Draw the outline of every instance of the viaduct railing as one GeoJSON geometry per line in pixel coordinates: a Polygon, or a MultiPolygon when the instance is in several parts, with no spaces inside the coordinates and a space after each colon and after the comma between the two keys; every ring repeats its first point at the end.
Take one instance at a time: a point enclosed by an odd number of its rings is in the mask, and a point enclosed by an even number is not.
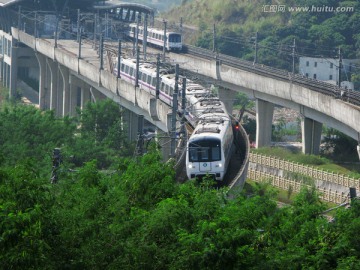
{"type": "MultiPolygon", "coordinates": [[[[269,181],[271,185],[281,189],[286,190],[292,189],[292,191],[296,192],[300,192],[301,188],[306,187],[311,188],[311,186],[292,180],[277,176],[267,173],[253,170],[249,168],[248,173],[248,178],[256,182],[265,182],[269,181]]],[[[336,190],[334,191],[330,189],[322,188],[317,187],[320,195],[319,198],[325,201],[334,203],[339,204],[351,201],[350,200],[349,193],[341,192],[336,190]]]]}
{"type": "MultiPolygon", "coordinates": [[[[289,172],[298,173],[313,178],[314,180],[318,180],[349,188],[354,187],[358,190],[360,190],[360,179],[358,179],[341,174],[326,171],[317,169],[310,166],[284,160],[276,157],[263,155],[254,153],[250,153],[249,157],[249,161],[253,163],[272,168],[289,172]]],[[[257,182],[261,182],[267,179],[271,181],[271,184],[279,188],[286,190],[290,188],[296,192],[300,191],[301,187],[310,186],[299,181],[294,180],[260,171],[257,171],[253,169],[249,169],[248,174],[248,178],[257,182]]],[[[323,200],[335,203],[342,203],[349,200],[348,192],[341,192],[336,190],[332,190],[330,186],[322,187],[316,186],[320,193],[323,200]]]]}

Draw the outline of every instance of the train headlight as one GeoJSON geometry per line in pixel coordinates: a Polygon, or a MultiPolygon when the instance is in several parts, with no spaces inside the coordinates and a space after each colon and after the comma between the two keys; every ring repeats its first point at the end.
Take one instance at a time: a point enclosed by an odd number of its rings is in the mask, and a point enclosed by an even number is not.
{"type": "Polygon", "coordinates": [[[222,164],[220,163],[215,166],[221,168],[222,166],[222,164]]]}
{"type": "Polygon", "coordinates": [[[196,167],[191,164],[189,164],[188,167],[190,169],[194,168],[196,167]]]}

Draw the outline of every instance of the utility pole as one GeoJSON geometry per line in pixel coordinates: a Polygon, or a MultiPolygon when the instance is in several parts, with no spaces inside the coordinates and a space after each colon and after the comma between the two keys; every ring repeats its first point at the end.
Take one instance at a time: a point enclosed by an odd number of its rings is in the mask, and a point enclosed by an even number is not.
{"type": "Polygon", "coordinates": [[[342,79],[341,77],[342,73],[341,75],[342,69],[342,56],[341,47],[339,47],[338,51],[339,57],[339,61],[338,76],[338,85],[341,89],[341,81],[342,79]]]}
{"type": "Polygon", "coordinates": [[[138,115],[138,133],[137,150],[137,154],[140,156],[142,156],[144,151],[143,147],[144,141],[143,127],[144,125],[144,116],[142,115],[138,115]]]}
{"type": "Polygon", "coordinates": [[[79,41],[78,50],[78,59],[81,59],[81,51],[82,35],[82,30],[80,27],[78,30],[78,43],[79,41]]]}
{"type": "Polygon", "coordinates": [[[77,35],[78,33],[77,37],[77,41],[78,43],[80,39],[79,34],[80,36],[80,9],[77,9],[77,35]]]}
{"type": "Polygon", "coordinates": [[[178,90],[179,74],[179,64],[176,64],[175,69],[175,83],[174,94],[175,92],[178,96],[179,91],[178,90]]]}
{"type": "Polygon", "coordinates": [[[57,148],[53,149],[52,167],[51,182],[52,184],[56,184],[58,180],[58,172],[62,159],[61,154],[61,150],[60,148],[57,148]]]}
{"type": "Polygon", "coordinates": [[[121,39],[119,39],[118,42],[118,51],[117,66],[117,78],[121,78],[120,72],[121,64],[121,39]]]}
{"type": "Polygon", "coordinates": [[[183,28],[183,19],[184,18],[180,17],[180,21],[179,25],[180,29],[180,33],[182,36],[183,28]]]}
{"type": "Polygon", "coordinates": [[[164,18],[163,22],[164,24],[164,36],[163,51],[163,62],[165,62],[165,58],[166,46],[167,40],[166,36],[167,32],[167,20],[166,22],[164,18]]]}
{"type": "Polygon", "coordinates": [[[96,38],[97,34],[97,13],[95,13],[94,16],[94,48],[96,51],[96,44],[97,36],[96,38]]]}
{"type": "Polygon", "coordinates": [[[143,57],[145,61],[147,57],[147,37],[148,33],[147,32],[148,20],[148,16],[149,15],[145,14],[143,32],[143,57]]]}
{"type": "Polygon", "coordinates": [[[37,29],[37,11],[35,11],[35,15],[33,16],[35,16],[34,21],[34,35],[36,39],[38,37],[37,32],[38,32],[37,29]]]}
{"type": "Polygon", "coordinates": [[[213,52],[217,51],[216,50],[216,28],[214,23],[213,25],[213,52]]]}
{"type": "Polygon", "coordinates": [[[172,112],[171,137],[171,156],[173,157],[175,156],[176,140],[176,120],[178,108],[178,88],[179,70],[179,66],[180,65],[176,64],[175,73],[175,89],[173,95],[173,102],[172,106],[173,106],[172,112]]]}
{"type": "Polygon", "coordinates": [[[160,83],[160,76],[159,78],[160,72],[160,54],[157,54],[157,58],[156,71],[156,99],[159,99],[160,83]]]}
{"type": "Polygon", "coordinates": [[[56,26],[54,36],[54,47],[57,48],[58,31],[59,21],[59,16],[57,13],[56,18],[56,26]]]}
{"type": "Polygon", "coordinates": [[[185,134],[185,117],[186,111],[185,113],[186,107],[186,78],[183,78],[182,83],[182,92],[181,109],[182,113],[181,124],[181,132],[184,136],[185,134]]]}
{"type": "Polygon", "coordinates": [[[258,31],[257,33],[256,31],[254,44],[255,48],[255,53],[254,60],[253,64],[256,64],[257,63],[258,55],[258,31]]]}
{"type": "Polygon", "coordinates": [[[21,28],[21,6],[19,6],[18,9],[18,30],[22,29],[21,28]]]}
{"type": "Polygon", "coordinates": [[[139,28],[139,16],[137,16],[136,23],[136,29],[135,42],[135,46],[133,54],[134,52],[134,56],[136,52],[137,53],[138,48],[138,44],[139,28]]]}
{"type": "Polygon", "coordinates": [[[292,52],[292,61],[293,59],[292,66],[292,72],[294,75],[295,71],[295,47],[296,49],[295,37],[293,41],[292,52]]]}
{"type": "Polygon", "coordinates": [[[139,87],[139,69],[140,55],[140,51],[138,46],[136,49],[136,66],[135,81],[135,87],[139,87]]]}
{"type": "Polygon", "coordinates": [[[104,39],[101,33],[100,38],[100,45],[99,49],[100,63],[100,68],[98,69],[103,70],[103,56],[104,52],[103,54],[104,50],[104,39]]]}

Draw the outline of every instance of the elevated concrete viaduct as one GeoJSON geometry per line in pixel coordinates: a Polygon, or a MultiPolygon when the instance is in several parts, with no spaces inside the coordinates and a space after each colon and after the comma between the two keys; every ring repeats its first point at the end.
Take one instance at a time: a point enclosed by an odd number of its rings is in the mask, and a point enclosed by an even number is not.
{"type": "MultiPolygon", "coordinates": [[[[107,97],[113,100],[126,109],[125,116],[129,120],[129,138],[136,141],[138,130],[137,115],[143,115],[146,120],[159,129],[164,132],[168,132],[171,124],[171,108],[161,101],[156,99],[147,92],[143,90],[139,89],[115,76],[108,70],[99,68],[99,59],[91,45],[83,45],[81,59],[76,55],[78,48],[74,47],[74,41],[59,40],[56,48],[53,40],[40,39],[13,28],[12,35],[6,37],[15,44],[24,44],[26,47],[9,46],[12,48],[11,57],[3,54],[6,61],[2,61],[5,65],[1,66],[4,82],[12,91],[16,91],[16,85],[10,85],[11,80],[16,81],[16,65],[19,59],[17,56],[17,51],[24,55],[29,63],[38,62],[38,69],[30,68],[31,65],[28,66],[35,77],[38,73],[39,85],[39,105],[41,109],[53,109],[58,116],[72,115],[76,115],[76,107],[82,108],[87,101],[91,100],[95,101],[107,97]]],[[[9,34],[2,33],[0,36],[4,36],[9,34]]]]}
{"type": "Polygon", "coordinates": [[[256,146],[259,147],[269,145],[271,141],[271,130],[274,104],[279,105],[296,110],[302,115],[302,133],[303,153],[317,154],[319,151],[322,124],[325,124],[338,130],[348,135],[356,140],[360,139],[360,108],[341,100],[312,90],[303,85],[296,84],[290,80],[281,80],[270,76],[266,76],[232,67],[222,63],[215,58],[210,60],[205,58],[186,54],[178,54],[170,53],[170,57],[173,62],[179,63],[181,68],[188,69],[210,78],[214,83],[230,90],[220,90],[220,96],[227,105],[229,111],[232,111],[232,103],[236,92],[244,92],[251,98],[256,99],[257,115],[257,131],[256,146]]]}

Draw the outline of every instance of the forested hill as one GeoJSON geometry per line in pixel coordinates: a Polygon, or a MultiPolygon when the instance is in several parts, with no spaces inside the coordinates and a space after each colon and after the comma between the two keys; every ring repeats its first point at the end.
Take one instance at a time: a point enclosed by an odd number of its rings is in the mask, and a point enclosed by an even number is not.
{"type": "Polygon", "coordinates": [[[290,69],[292,47],[295,38],[297,55],[312,56],[337,57],[337,48],[341,46],[344,58],[360,58],[360,1],[318,0],[294,0],[290,1],[280,0],[273,1],[265,0],[225,0],[219,1],[197,0],[184,0],[181,6],[173,9],[164,16],[171,21],[179,22],[181,16],[185,25],[194,25],[199,27],[197,45],[210,48],[212,45],[213,27],[215,23],[218,51],[252,60],[254,55],[254,41],[255,33],[258,32],[258,38],[260,47],[258,56],[261,63],[290,69]]]}

